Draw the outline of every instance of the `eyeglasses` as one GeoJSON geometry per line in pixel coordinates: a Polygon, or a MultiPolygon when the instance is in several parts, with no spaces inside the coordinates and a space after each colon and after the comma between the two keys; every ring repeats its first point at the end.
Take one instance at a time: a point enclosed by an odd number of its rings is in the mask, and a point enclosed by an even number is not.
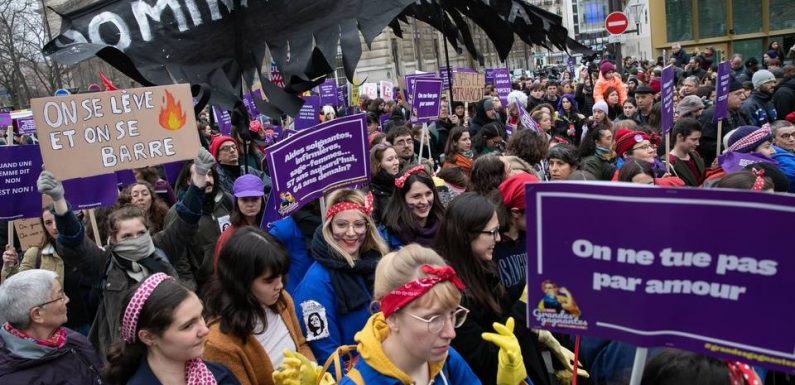
{"type": "Polygon", "coordinates": [[[336,232],[347,232],[348,229],[352,227],[355,233],[364,233],[367,228],[367,221],[345,222],[338,222],[334,221],[336,222],[332,222],[333,227],[336,232]]]}
{"type": "Polygon", "coordinates": [[[427,319],[418,316],[407,312],[408,315],[427,324],[427,328],[430,333],[437,334],[442,331],[449,319],[455,329],[462,326],[468,316],[469,310],[462,306],[458,306],[457,309],[448,315],[435,315],[427,319]]]}
{"type": "Polygon", "coordinates": [[[491,235],[494,239],[496,241],[500,240],[499,239],[499,227],[496,227],[496,228],[486,231],[488,230],[479,231],[480,234],[487,234],[491,235]]]}
{"type": "Polygon", "coordinates": [[[224,146],[219,148],[219,151],[224,152],[230,152],[234,150],[236,152],[238,151],[238,147],[235,145],[231,146],[224,146]]]}
{"type": "Polygon", "coordinates": [[[795,132],[791,133],[783,133],[778,136],[783,140],[788,140],[792,138],[795,138],[795,132]]]}
{"type": "Polygon", "coordinates": [[[59,291],[60,296],[58,298],[51,300],[47,302],[36,305],[30,308],[32,309],[38,307],[42,307],[46,305],[60,301],[64,301],[65,300],[67,296],[65,294],[63,290],[59,291]]]}
{"type": "Polygon", "coordinates": [[[632,148],[633,152],[635,150],[648,150],[654,148],[654,146],[650,144],[645,144],[645,145],[634,147],[632,148]]]}

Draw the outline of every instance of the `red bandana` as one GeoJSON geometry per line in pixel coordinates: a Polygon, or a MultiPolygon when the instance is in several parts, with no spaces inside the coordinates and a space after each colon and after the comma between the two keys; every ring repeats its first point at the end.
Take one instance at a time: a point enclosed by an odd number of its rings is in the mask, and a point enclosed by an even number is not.
{"type": "Polygon", "coordinates": [[[356,203],[350,202],[340,202],[333,205],[327,209],[326,216],[327,220],[332,218],[340,212],[348,210],[358,210],[367,216],[371,214],[373,210],[373,202],[374,198],[371,192],[368,192],[365,196],[365,205],[363,206],[356,203]]]}
{"type": "Polygon", "coordinates": [[[762,191],[763,188],[765,183],[765,170],[763,169],[758,169],[754,168],[753,167],[752,172],[756,178],[752,188],[753,191],[762,191]]]}
{"type": "Polygon", "coordinates": [[[388,293],[381,299],[380,304],[381,311],[385,318],[409,304],[429,291],[438,283],[445,281],[450,281],[461,291],[465,287],[458,277],[454,269],[448,266],[438,268],[428,265],[422,265],[421,268],[424,273],[430,274],[430,276],[415,279],[388,293]]]}
{"type": "Polygon", "coordinates": [[[17,329],[10,325],[7,321],[3,326],[4,329],[11,334],[21,339],[31,341],[37,344],[37,345],[52,348],[61,348],[65,345],[67,337],[66,336],[66,328],[60,327],[47,339],[43,340],[30,336],[22,330],[17,329]]]}
{"type": "Polygon", "coordinates": [[[729,369],[730,379],[730,385],[761,385],[759,378],[754,371],[749,365],[739,362],[735,362],[727,361],[727,365],[729,369]]]}
{"type": "Polygon", "coordinates": [[[422,172],[426,172],[424,165],[418,165],[409,169],[400,177],[395,179],[395,186],[398,188],[403,188],[407,179],[412,175],[422,172]]]}

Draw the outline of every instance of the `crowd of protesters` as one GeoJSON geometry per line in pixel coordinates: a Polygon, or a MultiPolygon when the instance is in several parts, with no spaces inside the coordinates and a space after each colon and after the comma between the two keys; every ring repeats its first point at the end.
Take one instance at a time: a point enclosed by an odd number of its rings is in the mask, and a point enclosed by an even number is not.
{"type": "MultiPolygon", "coordinates": [[[[564,384],[578,372],[580,383],[627,384],[635,348],[619,342],[583,339],[578,368],[573,363],[574,338],[527,328],[526,233],[524,184],[559,180],[608,181],[682,188],[730,188],[776,193],[795,193],[795,68],[773,43],[762,61],[734,54],[721,138],[714,121],[716,65],[712,48],[692,57],[676,44],[671,56],[651,64],[626,59],[621,74],[609,59],[558,78],[518,79],[504,106],[494,87],[487,87],[480,102],[468,103],[442,101],[440,116],[425,129],[410,124],[410,108],[402,101],[364,100],[353,109],[367,113],[372,181],[362,190],[340,189],[261,230],[260,225],[271,184],[264,156],[278,129],[290,130],[290,122],[262,116],[252,120],[247,131],[220,135],[202,112],[197,121],[202,149],[171,184],[158,167],[136,170],[137,182],[124,187],[117,204],[100,215],[100,234],[89,234],[87,220],[66,201],[63,184],[46,170],[38,178],[38,190],[52,202],[41,208],[42,240],[38,245],[21,251],[10,238],[4,251],[0,292],[0,384],[307,384],[340,382],[346,384],[564,384]],[[662,64],[675,65],[674,124],[670,133],[671,148],[664,147],[660,101],[662,64]],[[327,360],[332,363],[329,375],[321,368],[327,360]]],[[[793,384],[792,376],[671,349],[653,350],[641,383],[793,384]]],[[[325,105],[322,120],[330,120],[349,111],[325,105]]],[[[576,314],[576,303],[555,300],[556,305],[576,314]]]]}

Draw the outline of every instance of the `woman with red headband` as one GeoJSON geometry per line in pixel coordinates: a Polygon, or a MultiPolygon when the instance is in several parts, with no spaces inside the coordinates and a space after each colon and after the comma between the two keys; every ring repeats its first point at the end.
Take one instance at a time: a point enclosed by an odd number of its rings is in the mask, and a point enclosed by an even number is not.
{"type": "Polygon", "coordinates": [[[411,243],[417,243],[423,246],[430,247],[441,223],[445,211],[433,179],[424,166],[418,165],[410,168],[402,173],[395,181],[395,190],[386,207],[381,223],[383,224],[382,235],[391,250],[395,250],[404,245],[411,243]]]}
{"type": "Polygon", "coordinates": [[[239,385],[238,381],[224,366],[203,361],[202,356],[209,331],[202,316],[203,307],[201,301],[195,294],[166,274],[158,273],[150,276],[132,289],[124,301],[125,306],[121,319],[121,341],[113,345],[108,354],[108,364],[103,374],[104,379],[110,384],[149,385],[181,383],[191,385],[212,385],[216,384],[239,385]]]}
{"type": "Polygon", "coordinates": [[[299,323],[317,361],[324,362],[339,346],[354,343],[354,334],[364,326],[370,314],[368,306],[372,300],[375,267],[387,249],[377,230],[371,215],[372,209],[372,195],[365,196],[357,190],[341,189],[328,195],[324,223],[316,230],[311,246],[311,255],[315,260],[296,289],[294,295],[299,323]]]}

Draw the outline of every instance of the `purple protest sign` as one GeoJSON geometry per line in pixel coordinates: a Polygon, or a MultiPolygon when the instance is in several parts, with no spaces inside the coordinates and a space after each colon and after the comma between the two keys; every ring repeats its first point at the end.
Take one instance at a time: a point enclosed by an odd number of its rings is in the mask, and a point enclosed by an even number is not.
{"type": "Polygon", "coordinates": [[[216,106],[212,106],[212,110],[214,115],[215,122],[217,123],[219,130],[222,135],[229,136],[231,135],[232,124],[231,121],[231,115],[225,110],[221,108],[216,106]]]}
{"type": "Polygon", "coordinates": [[[135,174],[131,170],[120,170],[115,172],[117,182],[116,182],[119,188],[123,188],[136,182],[135,174]]]}
{"type": "Polygon", "coordinates": [[[243,93],[243,102],[249,114],[250,120],[259,115],[259,110],[258,110],[254,101],[254,95],[250,93],[243,93]]]}
{"type": "Polygon", "coordinates": [[[388,114],[384,113],[386,114],[381,114],[379,117],[379,124],[381,128],[383,128],[385,124],[389,119],[390,118],[390,114],[388,114]]]}
{"type": "Polygon", "coordinates": [[[0,206],[0,220],[7,220],[40,217],[42,209],[42,199],[37,190],[36,181],[42,169],[42,159],[38,145],[13,145],[11,146],[0,146],[0,201],[4,202],[0,206]]]}
{"type": "Polygon", "coordinates": [[[4,129],[8,126],[12,125],[12,121],[11,114],[7,112],[3,112],[1,113],[0,114],[0,128],[4,129]]]}
{"type": "Polygon", "coordinates": [[[276,144],[269,148],[267,153],[269,174],[272,178],[273,188],[263,218],[262,228],[273,221],[290,214],[329,191],[339,187],[367,181],[369,177],[369,160],[366,119],[365,114],[357,114],[322,123],[311,130],[303,130],[276,144]]]}
{"type": "Polygon", "coordinates": [[[415,80],[413,90],[412,103],[412,111],[411,122],[421,124],[438,119],[441,102],[440,104],[442,88],[442,79],[419,78],[415,80]]]}
{"type": "Polygon", "coordinates": [[[337,96],[338,106],[348,106],[348,87],[346,83],[345,85],[339,86],[337,89],[337,96]]]}
{"type": "Polygon", "coordinates": [[[495,73],[496,69],[490,68],[489,68],[485,70],[485,84],[489,85],[493,85],[494,83],[495,77],[495,73]]]}
{"type": "Polygon", "coordinates": [[[674,74],[672,65],[663,68],[661,82],[661,96],[662,102],[661,115],[661,130],[664,135],[669,133],[673,126],[674,108],[673,104],[674,102],[673,98],[674,88],[674,74]]]}
{"type": "Polygon", "coordinates": [[[410,74],[404,76],[405,88],[405,92],[406,101],[411,105],[413,104],[411,98],[412,98],[414,86],[416,79],[421,78],[436,78],[436,74],[432,73],[424,73],[420,74],[410,74]]]}
{"type": "Polygon", "coordinates": [[[17,130],[17,132],[24,135],[31,135],[36,133],[36,127],[34,121],[32,117],[27,117],[13,120],[17,130]]]}
{"type": "Polygon", "coordinates": [[[324,105],[339,106],[338,91],[337,85],[335,79],[328,79],[323,83],[319,87],[320,104],[324,105]]]}
{"type": "Polygon", "coordinates": [[[319,118],[320,110],[320,96],[303,96],[304,103],[295,118],[295,129],[298,130],[309,128],[315,126],[320,122],[319,118]]]}
{"type": "Polygon", "coordinates": [[[795,330],[791,325],[795,310],[789,304],[795,291],[795,262],[792,258],[791,229],[787,226],[766,226],[763,233],[749,234],[749,226],[756,223],[782,224],[795,222],[795,196],[712,189],[673,189],[614,184],[552,183],[526,184],[527,240],[528,326],[547,328],[558,332],[624,341],[639,346],[668,346],[793,373],[795,369],[795,330]],[[620,213],[623,227],[604,226],[604,218],[598,215],[582,216],[582,212],[592,212],[597,205],[602,212],[620,213]],[[576,215],[579,225],[564,232],[554,230],[566,227],[576,215]]]}
{"type": "Polygon", "coordinates": [[[438,73],[443,82],[443,89],[445,90],[449,89],[450,85],[449,83],[452,81],[452,73],[449,73],[449,71],[448,67],[440,67],[438,73]]]}
{"type": "MultiPolygon", "coordinates": [[[[116,203],[118,194],[116,173],[112,173],[84,178],[78,178],[62,181],[65,193],[65,197],[73,209],[87,209],[99,207],[109,207],[116,203]]],[[[130,172],[130,170],[124,170],[130,172]]]]}
{"type": "Polygon", "coordinates": [[[567,59],[567,70],[571,76],[573,79],[575,72],[576,59],[574,57],[570,56],[567,59]]]}
{"type": "Polygon", "coordinates": [[[718,66],[718,81],[716,85],[716,96],[715,109],[713,117],[713,123],[717,123],[718,121],[727,117],[728,112],[727,108],[728,96],[732,70],[729,61],[723,61],[718,66]]]}
{"type": "Polygon", "coordinates": [[[185,162],[183,160],[174,162],[163,164],[163,167],[166,179],[172,186],[176,184],[178,177],[184,166],[185,162]]]}
{"type": "Polygon", "coordinates": [[[494,85],[503,106],[507,106],[508,102],[507,98],[512,90],[511,85],[511,78],[509,70],[506,68],[499,68],[494,70],[494,85]]]}

